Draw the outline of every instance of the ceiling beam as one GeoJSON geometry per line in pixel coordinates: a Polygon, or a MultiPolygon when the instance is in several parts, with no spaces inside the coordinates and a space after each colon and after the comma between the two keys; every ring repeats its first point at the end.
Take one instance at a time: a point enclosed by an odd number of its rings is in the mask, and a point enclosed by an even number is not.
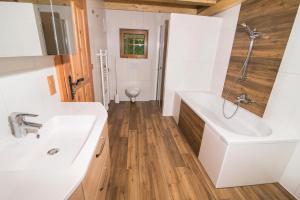
{"type": "Polygon", "coordinates": [[[209,16],[211,16],[217,14],[237,5],[247,0],[221,0],[214,5],[199,12],[198,15],[209,16]]]}
{"type": "Polygon", "coordinates": [[[196,15],[197,13],[197,9],[195,8],[190,8],[174,6],[151,5],[139,4],[131,3],[111,2],[106,2],[108,1],[104,2],[104,8],[106,9],[117,10],[136,11],[147,12],[166,13],[178,13],[191,14],[196,15]]]}
{"type": "MultiPolygon", "coordinates": [[[[41,4],[46,4],[44,5],[50,4],[50,1],[48,0],[5,0],[8,1],[15,1],[25,3],[41,4]]],[[[70,0],[52,0],[53,5],[70,5],[70,0]]]]}
{"type": "MultiPolygon", "coordinates": [[[[164,3],[173,4],[186,5],[203,6],[211,6],[217,3],[217,0],[142,0],[143,2],[147,2],[164,3]]],[[[129,3],[139,3],[142,1],[138,0],[128,0],[129,3]]]]}

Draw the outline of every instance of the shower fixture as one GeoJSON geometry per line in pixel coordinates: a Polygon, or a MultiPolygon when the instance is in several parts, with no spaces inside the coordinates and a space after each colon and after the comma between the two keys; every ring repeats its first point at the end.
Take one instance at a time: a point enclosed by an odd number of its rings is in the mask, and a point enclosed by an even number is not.
{"type": "Polygon", "coordinates": [[[249,44],[247,56],[243,64],[241,72],[241,75],[239,79],[241,81],[245,81],[247,80],[248,66],[251,55],[253,50],[254,44],[255,39],[259,37],[263,36],[263,33],[256,31],[256,28],[251,29],[251,27],[245,23],[241,23],[243,24],[240,24],[246,31],[248,34],[250,42],[249,44]]]}
{"type": "MultiPolygon", "coordinates": [[[[238,24],[243,27],[248,34],[249,39],[250,41],[246,58],[239,73],[239,77],[235,80],[233,84],[236,85],[238,81],[243,82],[247,80],[248,68],[249,63],[251,55],[253,50],[255,39],[261,37],[265,37],[265,34],[262,33],[257,31],[256,28],[251,29],[251,27],[245,23],[241,23],[243,24],[238,24]]],[[[231,95],[231,92],[228,88],[225,92],[224,99],[222,108],[223,114],[223,116],[227,119],[231,119],[237,112],[239,108],[241,103],[247,104],[251,104],[255,102],[256,101],[251,100],[246,93],[243,93],[236,97],[236,99],[237,99],[235,103],[236,107],[234,111],[231,115],[227,115],[225,112],[226,99],[225,98],[231,95]]]]}
{"type": "Polygon", "coordinates": [[[250,39],[254,39],[263,35],[263,33],[256,31],[256,29],[255,27],[252,31],[251,28],[251,27],[245,23],[241,23],[243,24],[239,24],[243,27],[244,27],[248,34],[250,39]]]}
{"type": "Polygon", "coordinates": [[[242,94],[238,94],[240,95],[236,97],[236,103],[238,104],[242,103],[247,104],[251,104],[256,102],[254,101],[248,97],[248,94],[244,93],[240,93],[242,94]]]}

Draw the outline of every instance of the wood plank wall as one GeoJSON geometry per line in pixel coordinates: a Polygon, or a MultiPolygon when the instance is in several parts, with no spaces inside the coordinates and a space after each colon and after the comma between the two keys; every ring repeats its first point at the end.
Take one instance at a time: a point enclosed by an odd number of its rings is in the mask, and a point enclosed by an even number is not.
{"type": "Polygon", "coordinates": [[[199,154],[204,131],[205,123],[187,104],[183,101],[181,101],[179,120],[178,126],[182,132],[183,136],[186,138],[187,142],[190,146],[194,153],[198,156],[199,154]]]}
{"type": "Polygon", "coordinates": [[[248,0],[242,3],[238,24],[245,23],[258,29],[256,30],[265,34],[263,37],[256,39],[248,70],[248,79],[245,83],[238,82],[237,86],[234,83],[240,74],[240,71],[246,56],[249,44],[248,35],[242,27],[238,25],[235,37],[229,66],[223,91],[223,97],[228,100],[234,102],[240,93],[247,93],[252,100],[256,101],[256,103],[248,105],[242,104],[242,107],[259,116],[263,116],[277,73],[279,69],[281,62],[300,2],[300,0],[248,0]]]}

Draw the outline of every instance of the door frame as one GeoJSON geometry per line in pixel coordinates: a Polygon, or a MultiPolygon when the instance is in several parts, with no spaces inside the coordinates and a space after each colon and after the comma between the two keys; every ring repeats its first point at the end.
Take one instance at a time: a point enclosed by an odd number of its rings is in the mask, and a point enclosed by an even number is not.
{"type": "Polygon", "coordinates": [[[162,61],[163,41],[162,43],[163,31],[164,25],[160,25],[159,28],[158,39],[158,52],[157,69],[157,73],[156,90],[156,95],[155,99],[156,101],[160,101],[160,96],[161,90],[160,85],[161,87],[162,72],[161,74],[162,65],[162,61]]]}
{"type": "Polygon", "coordinates": [[[164,91],[165,91],[164,85],[165,79],[166,61],[167,54],[168,38],[168,34],[169,20],[165,20],[165,22],[164,24],[160,26],[159,41],[159,46],[158,51],[159,49],[159,56],[157,65],[158,69],[157,78],[156,99],[157,100],[158,100],[161,111],[163,110],[164,91]],[[161,81],[159,85],[159,78],[161,72],[161,81]],[[161,65],[162,68],[160,73],[160,63],[162,66],[161,65]],[[161,39],[163,39],[163,43],[162,44],[161,39]],[[158,92],[160,88],[160,95],[158,92]],[[161,58],[161,53],[162,53],[162,57],[161,58]],[[159,98],[158,99],[158,94],[159,96],[159,98]],[[162,49],[162,52],[160,52],[161,51],[162,49]],[[159,62],[161,61],[162,63],[159,62]]]}

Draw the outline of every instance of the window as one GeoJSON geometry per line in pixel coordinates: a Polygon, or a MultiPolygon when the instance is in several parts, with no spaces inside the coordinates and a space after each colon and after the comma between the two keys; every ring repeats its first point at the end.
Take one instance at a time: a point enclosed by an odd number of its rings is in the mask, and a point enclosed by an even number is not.
{"type": "Polygon", "coordinates": [[[120,54],[121,58],[147,58],[148,54],[148,30],[127,29],[126,29],[120,29],[120,54]]]}

